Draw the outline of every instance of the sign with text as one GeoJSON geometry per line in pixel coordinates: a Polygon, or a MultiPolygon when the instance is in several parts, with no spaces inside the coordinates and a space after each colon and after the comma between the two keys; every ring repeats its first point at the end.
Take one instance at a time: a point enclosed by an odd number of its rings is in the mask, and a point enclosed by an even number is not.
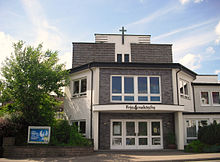
{"type": "Polygon", "coordinates": [[[28,143],[34,143],[45,144],[49,143],[50,137],[50,127],[48,126],[29,126],[28,129],[28,143]]]}
{"type": "Polygon", "coordinates": [[[126,109],[133,110],[154,110],[157,108],[155,106],[149,105],[126,105],[126,109]]]}

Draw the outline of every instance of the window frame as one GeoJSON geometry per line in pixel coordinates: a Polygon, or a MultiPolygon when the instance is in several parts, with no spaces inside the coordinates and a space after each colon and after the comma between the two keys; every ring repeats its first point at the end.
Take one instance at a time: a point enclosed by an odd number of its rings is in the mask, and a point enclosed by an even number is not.
{"type": "Polygon", "coordinates": [[[185,79],[180,79],[179,82],[179,91],[180,97],[187,99],[190,99],[190,86],[189,81],[183,80],[185,79]],[[188,84],[187,85],[188,94],[185,93],[184,83],[188,84]],[[183,92],[182,94],[180,89],[181,87],[180,88],[181,83],[182,82],[183,88],[183,92]]]}
{"type": "Polygon", "coordinates": [[[83,135],[84,137],[86,134],[86,120],[71,120],[71,125],[73,125],[75,123],[79,124],[77,126],[77,131],[83,135]],[[85,122],[85,131],[83,134],[80,129],[80,124],[81,122],[85,122]]]}
{"type": "Polygon", "coordinates": [[[220,91],[215,91],[205,90],[203,91],[203,90],[199,92],[200,94],[200,106],[205,106],[203,107],[208,106],[215,106],[213,107],[218,106],[220,106],[220,104],[214,104],[213,102],[213,98],[212,93],[214,92],[218,92],[220,96],[220,91]],[[201,98],[202,100],[201,96],[201,92],[207,92],[208,92],[209,100],[209,104],[202,104],[201,98]]]}
{"type": "MultiPolygon", "coordinates": [[[[211,94],[210,93],[211,97],[212,105],[215,106],[220,106],[220,102],[219,104],[214,103],[213,101],[214,97],[213,99],[213,93],[212,95],[213,92],[217,92],[219,95],[220,97],[220,92],[218,91],[211,91],[211,94]]],[[[220,98],[219,99],[220,101],[220,98]]]]}
{"type": "Polygon", "coordinates": [[[185,127],[185,143],[188,144],[187,140],[194,140],[198,139],[198,135],[199,125],[199,121],[205,120],[206,122],[207,120],[207,125],[211,124],[210,123],[210,122],[209,118],[186,118],[184,121],[185,125],[184,123],[185,127]],[[194,120],[195,121],[196,131],[196,136],[194,137],[187,137],[187,123],[188,119],[190,121],[194,120]]]}
{"type": "Polygon", "coordinates": [[[110,78],[110,102],[117,103],[135,103],[133,102],[142,103],[162,103],[162,99],[161,84],[161,76],[157,75],[111,75],[110,78]],[[133,77],[134,87],[134,93],[125,93],[124,86],[124,78],[127,77],[133,77]],[[159,79],[159,94],[151,94],[150,91],[150,78],[153,77],[158,77],[159,79]],[[112,93],[112,77],[121,77],[121,93],[112,93]],[[147,93],[138,93],[138,77],[147,77],[147,93]],[[134,96],[134,101],[125,101],[125,96],[134,96]],[[138,101],[138,97],[148,97],[148,101],[138,101]],[[160,101],[151,101],[151,97],[160,97],[160,101]],[[114,96],[121,96],[121,100],[112,100],[113,95],[114,96]]]}
{"type": "Polygon", "coordinates": [[[210,106],[212,101],[211,100],[210,92],[208,91],[200,91],[200,102],[201,106],[210,106]],[[208,96],[209,104],[203,104],[202,101],[202,94],[201,93],[203,92],[207,92],[208,94],[208,96]]]}
{"type": "Polygon", "coordinates": [[[88,86],[87,77],[85,77],[81,78],[72,80],[72,97],[74,98],[78,97],[82,97],[87,96],[87,90],[88,86]],[[74,83],[77,81],[79,81],[79,93],[74,93],[74,83]],[[82,86],[81,88],[82,83],[82,79],[83,80],[86,79],[86,91],[85,92],[81,92],[82,86]]]}
{"type": "Polygon", "coordinates": [[[120,63],[130,63],[131,61],[131,54],[129,53],[116,53],[115,56],[115,62],[120,63]],[[118,62],[118,55],[121,55],[122,57],[122,61],[120,62],[118,62]],[[127,62],[125,62],[125,55],[128,55],[129,61],[127,62]]]}

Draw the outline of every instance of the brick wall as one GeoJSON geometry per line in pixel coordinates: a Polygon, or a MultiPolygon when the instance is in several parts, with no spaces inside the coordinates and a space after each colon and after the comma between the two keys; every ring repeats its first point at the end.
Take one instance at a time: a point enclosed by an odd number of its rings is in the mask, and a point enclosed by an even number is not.
{"type": "Polygon", "coordinates": [[[101,113],[100,111],[99,116],[99,124],[100,122],[99,128],[100,132],[99,130],[99,149],[107,150],[110,149],[110,120],[113,119],[162,119],[163,141],[163,144],[164,148],[167,148],[168,140],[167,142],[167,137],[170,132],[175,132],[174,129],[174,114],[172,113],[101,113]]]}
{"type": "Polygon", "coordinates": [[[88,155],[92,153],[93,152],[93,148],[91,147],[79,147],[61,146],[5,146],[4,148],[3,157],[8,158],[25,158],[40,157],[38,158],[47,157],[66,157],[75,156],[88,155]]]}
{"type": "Polygon", "coordinates": [[[113,43],[73,43],[73,55],[72,66],[73,68],[90,62],[115,62],[115,44],[113,43]]]}
{"type": "Polygon", "coordinates": [[[132,62],[151,63],[172,63],[172,45],[156,44],[131,44],[131,58],[132,62]]]}
{"type": "Polygon", "coordinates": [[[111,68],[101,68],[100,71],[100,79],[99,98],[99,104],[110,104],[110,87],[111,85],[110,80],[110,76],[113,75],[159,75],[161,78],[161,84],[162,100],[162,104],[173,104],[173,95],[172,76],[172,71],[169,69],[140,69],[134,68],[130,69],[126,68],[127,69],[111,68]]]}

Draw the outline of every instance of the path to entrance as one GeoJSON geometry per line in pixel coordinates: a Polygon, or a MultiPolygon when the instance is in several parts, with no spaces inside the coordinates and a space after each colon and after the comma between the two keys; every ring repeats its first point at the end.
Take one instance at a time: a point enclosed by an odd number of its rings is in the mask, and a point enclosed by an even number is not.
{"type": "Polygon", "coordinates": [[[42,158],[22,159],[10,159],[0,158],[0,162],[17,162],[34,162],[38,161],[47,162],[107,162],[116,161],[114,162],[121,161],[125,162],[132,161],[179,161],[209,161],[213,162],[216,161],[220,162],[220,153],[206,153],[196,154],[186,153],[179,151],[168,150],[164,150],[162,151],[117,151],[113,152],[113,151],[104,152],[100,151],[88,156],[73,157],[65,158],[42,158]]]}

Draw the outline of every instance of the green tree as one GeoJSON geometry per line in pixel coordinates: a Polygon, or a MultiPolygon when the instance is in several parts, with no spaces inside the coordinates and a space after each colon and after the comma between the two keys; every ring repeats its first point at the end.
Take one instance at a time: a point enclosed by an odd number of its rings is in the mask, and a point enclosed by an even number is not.
{"type": "Polygon", "coordinates": [[[4,78],[1,82],[1,100],[4,101],[10,100],[13,104],[13,109],[18,112],[22,114],[21,116],[28,125],[52,125],[54,118],[54,107],[58,105],[59,103],[55,98],[51,96],[51,93],[55,93],[58,97],[63,95],[62,88],[68,84],[68,72],[64,68],[64,64],[58,64],[58,51],[53,52],[52,50],[43,51],[41,43],[35,48],[31,46],[24,46],[24,41],[20,41],[13,45],[14,49],[14,53],[12,53],[11,57],[6,59],[1,70],[1,73],[4,78]]]}

